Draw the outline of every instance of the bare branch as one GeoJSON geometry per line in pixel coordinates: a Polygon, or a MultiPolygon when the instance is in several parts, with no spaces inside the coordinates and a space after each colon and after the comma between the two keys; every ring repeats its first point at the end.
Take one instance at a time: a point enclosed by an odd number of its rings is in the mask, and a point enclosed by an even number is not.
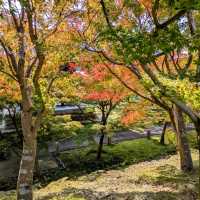
{"type": "Polygon", "coordinates": [[[101,4],[104,15],[108,26],[109,26],[110,29],[112,29],[112,25],[109,19],[109,15],[107,10],[105,4],[104,0],[100,0],[100,4],[101,4]]]}

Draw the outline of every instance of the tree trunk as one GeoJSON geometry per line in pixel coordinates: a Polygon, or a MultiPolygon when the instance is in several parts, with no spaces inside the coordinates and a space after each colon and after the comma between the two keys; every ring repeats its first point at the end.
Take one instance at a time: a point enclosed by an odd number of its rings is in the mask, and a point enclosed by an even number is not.
{"type": "Polygon", "coordinates": [[[197,134],[197,140],[198,150],[200,150],[200,120],[199,120],[195,123],[194,124],[197,134]]]}
{"type": "Polygon", "coordinates": [[[35,174],[38,180],[41,180],[42,176],[40,172],[39,159],[39,151],[37,146],[35,161],[35,174]]]}
{"type": "Polygon", "coordinates": [[[160,143],[161,145],[165,145],[165,135],[167,127],[167,126],[169,123],[170,122],[165,122],[163,128],[160,139],[160,143]]]}
{"type": "Polygon", "coordinates": [[[112,139],[109,135],[107,141],[107,145],[111,145],[112,143],[112,139]]]}
{"type": "Polygon", "coordinates": [[[35,162],[36,152],[37,143],[36,136],[37,131],[32,127],[32,112],[30,111],[23,112],[25,111],[23,111],[21,116],[21,120],[23,133],[24,138],[23,143],[23,149],[18,178],[17,185],[17,200],[32,200],[33,198],[32,186],[33,180],[33,174],[35,162]]]}
{"type": "Polygon", "coordinates": [[[103,145],[105,133],[104,130],[105,132],[104,128],[106,127],[107,123],[108,114],[106,117],[105,109],[105,105],[103,104],[100,106],[102,107],[101,110],[102,112],[101,123],[103,126],[101,129],[101,134],[99,142],[99,144],[97,152],[97,160],[100,160],[101,158],[102,151],[103,149],[103,145]]]}
{"type": "Polygon", "coordinates": [[[180,108],[176,106],[174,106],[173,109],[174,121],[177,137],[177,147],[180,155],[180,159],[181,169],[186,172],[193,170],[193,164],[190,149],[186,135],[186,130],[184,121],[183,114],[180,108]]]}
{"type": "Polygon", "coordinates": [[[105,135],[102,129],[101,133],[101,137],[100,137],[98,149],[97,154],[97,160],[100,160],[101,158],[102,151],[103,147],[104,135],[105,135]]]}

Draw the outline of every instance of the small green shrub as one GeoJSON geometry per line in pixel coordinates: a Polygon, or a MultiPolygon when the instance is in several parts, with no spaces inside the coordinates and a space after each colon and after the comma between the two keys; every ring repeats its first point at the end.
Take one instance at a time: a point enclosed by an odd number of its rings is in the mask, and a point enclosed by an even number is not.
{"type": "Polygon", "coordinates": [[[43,119],[41,129],[40,128],[40,133],[38,137],[39,141],[47,141],[52,139],[55,140],[61,139],[73,136],[74,135],[76,135],[76,132],[82,128],[83,128],[83,126],[80,122],[76,121],[72,121],[70,116],[62,115],[64,116],[47,116],[47,117],[43,119]]]}
{"type": "MultiPolygon", "coordinates": [[[[195,148],[198,149],[197,139],[196,132],[194,131],[189,131],[190,132],[187,132],[188,143],[189,142],[191,148],[195,148]]],[[[176,135],[175,133],[171,131],[167,131],[165,137],[165,143],[167,144],[171,144],[176,145],[176,135]]]]}

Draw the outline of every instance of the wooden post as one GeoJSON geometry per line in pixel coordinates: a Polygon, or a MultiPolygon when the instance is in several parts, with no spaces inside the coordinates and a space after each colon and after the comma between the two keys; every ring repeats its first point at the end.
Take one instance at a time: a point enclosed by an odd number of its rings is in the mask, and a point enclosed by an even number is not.
{"type": "Polygon", "coordinates": [[[151,138],[151,131],[149,130],[147,130],[147,139],[150,140],[151,138]]]}

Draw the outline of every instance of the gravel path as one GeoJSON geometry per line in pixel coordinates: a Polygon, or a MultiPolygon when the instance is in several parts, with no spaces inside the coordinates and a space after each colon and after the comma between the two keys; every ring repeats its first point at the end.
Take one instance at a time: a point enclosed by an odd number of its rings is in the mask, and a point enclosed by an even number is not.
{"type": "MultiPolygon", "coordinates": [[[[123,141],[136,139],[143,138],[147,136],[147,131],[150,130],[152,136],[159,135],[160,135],[162,131],[162,127],[156,126],[158,127],[152,127],[154,128],[144,130],[144,132],[140,132],[133,130],[123,131],[117,132],[113,135],[112,139],[112,143],[117,143],[123,141]]],[[[72,139],[66,139],[55,142],[50,142],[48,145],[48,151],[51,153],[55,152],[57,148],[58,148],[60,152],[67,151],[65,150],[70,150],[78,148],[85,147],[89,145],[89,143],[87,140],[82,143],[79,145],[72,139]]],[[[93,139],[98,143],[100,135],[95,135],[93,139]]],[[[107,136],[105,136],[104,141],[105,145],[107,142],[107,136]]]]}
{"type": "MultiPolygon", "coordinates": [[[[112,138],[112,143],[118,143],[122,141],[138,139],[147,137],[147,131],[149,131],[151,132],[151,136],[160,135],[161,135],[163,127],[161,126],[154,126],[154,127],[147,129],[146,128],[143,132],[139,132],[135,130],[122,131],[118,132],[115,133],[112,138]]],[[[72,139],[65,139],[55,142],[50,142],[48,145],[48,149],[49,153],[52,153],[56,151],[56,149],[59,149],[60,153],[61,152],[78,148],[85,147],[89,145],[89,141],[84,141],[80,144],[79,145],[72,139]]],[[[93,139],[98,143],[99,141],[99,135],[95,135],[93,139]]],[[[187,128],[188,130],[192,130],[194,127],[191,125],[190,124],[187,128]]],[[[105,135],[104,140],[104,144],[107,144],[107,138],[105,135]]],[[[168,128],[172,129],[170,126],[168,128]]]]}

